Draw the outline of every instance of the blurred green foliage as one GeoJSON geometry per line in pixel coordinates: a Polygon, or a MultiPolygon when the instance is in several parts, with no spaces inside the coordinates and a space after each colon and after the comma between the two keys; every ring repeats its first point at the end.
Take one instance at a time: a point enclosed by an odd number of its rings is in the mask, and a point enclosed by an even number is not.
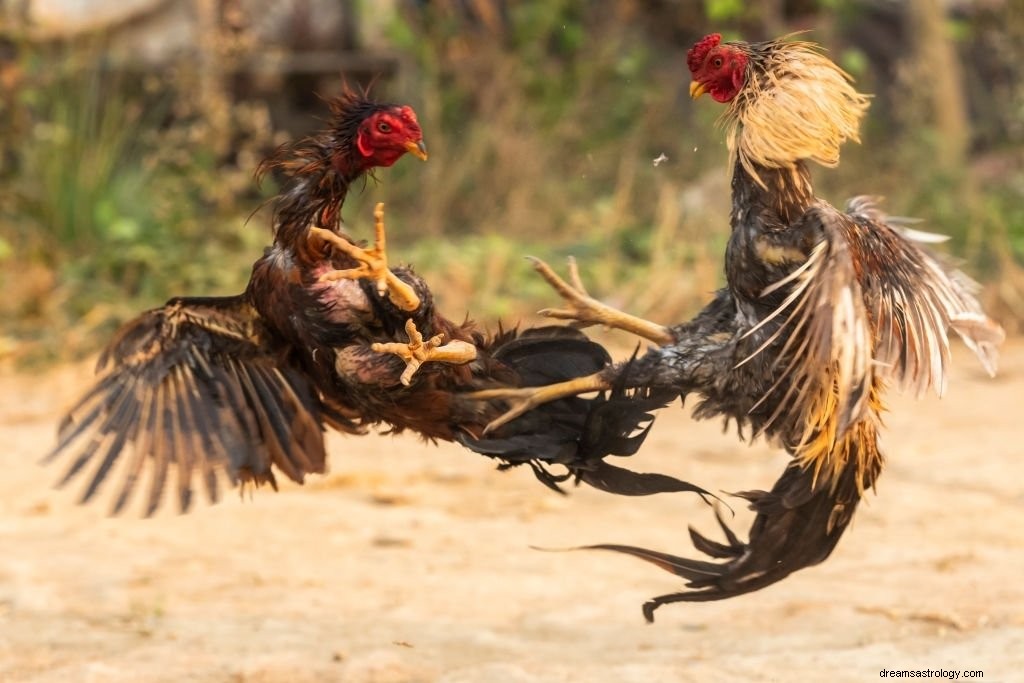
{"type": "MultiPolygon", "coordinates": [[[[722,109],[706,100],[691,103],[686,95],[685,48],[710,29],[755,40],[814,24],[810,38],[825,43],[862,89],[877,96],[860,145],[848,145],[839,169],[813,171],[821,194],[837,204],[855,193],[885,194],[891,213],[923,217],[926,228],[954,236],[952,249],[968,261],[967,270],[990,284],[987,302],[1006,323],[1024,318],[1024,284],[1018,264],[1024,259],[1024,94],[1021,77],[1024,12],[949,18],[965,71],[965,97],[970,108],[974,143],[960,167],[942,169],[933,161],[944,137],[921,118],[930,82],[906,68],[912,44],[888,54],[856,33],[873,19],[858,0],[787,2],[805,15],[780,15],[780,3],[716,0],[647,10],[632,2],[587,3],[576,0],[517,2],[488,1],[494,16],[467,15],[464,2],[408,3],[387,22],[386,41],[403,55],[403,67],[381,96],[413,103],[423,124],[432,159],[426,165],[404,159],[350,198],[344,213],[354,235],[368,237],[372,203],[387,201],[392,252],[427,276],[449,317],[470,311],[482,321],[515,320],[557,302],[521,257],[531,253],[558,265],[575,254],[592,293],[641,315],[672,322],[691,314],[721,282],[721,262],[728,233],[728,170],[722,134],[713,124],[722,109]]],[[[213,295],[239,292],[270,233],[266,211],[252,215],[265,198],[250,179],[258,160],[280,141],[265,105],[200,87],[203,74],[187,61],[159,73],[133,74],[108,68],[99,42],[62,49],[21,44],[14,68],[20,76],[0,102],[0,282],[6,295],[0,303],[0,354],[21,360],[73,356],[92,350],[126,318],[175,294],[213,295]]]]}
{"type": "MultiPolygon", "coordinates": [[[[26,50],[21,63],[24,78],[33,86],[20,88],[2,112],[7,124],[0,139],[6,157],[1,176],[5,191],[0,206],[0,236],[8,254],[1,280],[6,294],[0,306],[4,319],[3,336],[19,340],[29,360],[75,355],[87,351],[128,317],[181,292],[226,292],[244,287],[253,253],[257,253],[267,233],[241,229],[244,219],[259,201],[251,191],[251,171],[260,155],[249,154],[243,171],[213,154],[206,125],[194,107],[177,96],[187,80],[177,76],[131,78],[109,69],[92,46],[53,55],[26,50]]],[[[240,119],[238,131],[247,129],[240,119]]]]}

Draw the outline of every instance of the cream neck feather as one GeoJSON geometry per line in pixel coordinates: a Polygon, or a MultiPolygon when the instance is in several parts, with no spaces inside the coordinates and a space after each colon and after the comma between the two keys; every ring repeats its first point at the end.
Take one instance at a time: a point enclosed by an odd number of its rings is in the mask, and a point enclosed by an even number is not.
{"type": "Polygon", "coordinates": [[[787,42],[783,40],[769,43],[762,52],[751,53],[747,68],[747,84],[732,102],[723,117],[730,152],[758,184],[765,186],[756,171],[756,166],[771,168],[792,168],[799,160],[812,160],[829,168],[839,163],[839,148],[847,140],[859,141],[859,123],[869,105],[869,96],[856,92],[851,83],[851,77],[820,52],[820,48],[813,43],[798,41],[787,42]]]}

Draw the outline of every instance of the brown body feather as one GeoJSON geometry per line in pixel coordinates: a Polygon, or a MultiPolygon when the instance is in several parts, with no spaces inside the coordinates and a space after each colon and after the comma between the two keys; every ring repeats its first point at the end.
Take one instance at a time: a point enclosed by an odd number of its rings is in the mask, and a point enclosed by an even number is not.
{"type": "MultiPolygon", "coordinates": [[[[547,328],[485,336],[471,322],[455,323],[439,313],[427,284],[407,267],[392,272],[415,291],[420,303],[412,312],[401,309],[367,280],[320,281],[323,273],[357,266],[353,258],[310,236],[312,227],[324,227],[341,236],[340,211],[350,186],[369,171],[377,157],[367,156],[357,139],[367,117],[383,110],[393,116],[391,128],[404,119],[420,135],[413,112],[347,93],[331,103],[333,117],[328,130],[282,149],[260,171],[282,173],[286,185],[274,204],[274,243],[256,263],[244,294],[219,298],[178,298],[125,324],[103,354],[96,383],[66,416],[49,460],[65,454],[73,460],[64,482],[93,467],[83,500],[91,499],[121,461],[126,469],[113,509],[120,512],[146,469],[152,474],[145,511],[155,512],[172,471],[182,511],[189,508],[197,480],[203,482],[211,501],[219,497],[218,479],[226,475],[230,482],[275,483],[275,470],[298,482],[326,468],[323,429],[328,426],[356,435],[377,424],[394,431],[411,430],[428,439],[454,440],[479,436],[504,406],[463,398],[465,392],[496,386],[538,384],[598,372],[611,362],[605,350],[571,328],[547,328]],[[410,317],[424,336],[464,341],[476,347],[476,360],[460,365],[425,363],[407,387],[401,380],[405,365],[398,357],[373,351],[373,344],[407,342],[405,327],[410,317]]],[[[601,466],[601,454],[635,449],[641,439],[630,439],[634,426],[650,417],[639,402],[612,412],[602,400],[569,399],[526,416],[495,436],[506,441],[492,454],[506,466],[528,464],[546,485],[555,486],[561,477],[548,472],[547,464],[584,467],[605,488],[668,490],[664,479],[653,484],[601,466]]]]}

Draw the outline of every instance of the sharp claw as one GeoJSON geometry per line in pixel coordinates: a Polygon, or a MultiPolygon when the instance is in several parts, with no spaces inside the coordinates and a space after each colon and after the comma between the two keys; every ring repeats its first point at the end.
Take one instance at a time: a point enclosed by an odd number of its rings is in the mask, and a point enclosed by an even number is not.
{"type": "Polygon", "coordinates": [[[580,276],[577,261],[573,256],[569,256],[568,259],[569,274],[574,288],[582,295],[587,297],[589,296],[580,276]]]}
{"type": "Polygon", "coordinates": [[[415,374],[423,363],[430,361],[454,364],[463,364],[476,359],[476,346],[457,339],[444,345],[444,334],[438,334],[425,341],[412,318],[406,321],[405,330],[410,342],[404,343],[375,343],[370,346],[373,351],[381,353],[391,353],[400,357],[406,362],[407,366],[399,379],[403,385],[409,386],[415,374]]]}
{"type": "Polygon", "coordinates": [[[527,412],[527,409],[518,406],[517,408],[510,410],[489,423],[483,430],[483,435],[485,436],[496,430],[527,412]]]}
{"type": "Polygon", "coordinates": [[[548,308],[538,311],[538,315],[558,319],[567,319],[572,320],[576,319],[576,315],[573,311],[565,309],[559,309],[548,308]]]}
{"type": "Polygon", "coordinates": [[[319,278],[320,282],[344,279],[365,279],[375,283],[378,296],[387,296],[397,306],[407,312],[418,309],[421,302],[413,287],[396,276],[388,267],[386,245],[386,232],[384,224],[384,203],[378,203],[374,209],[375,227],[375,242],[373,246],[365,248],[359,247],[331,231],[316,227],[310,228],[310,237],[317,237],[358,262],[358,268],[329,272],[319,278]]]}
{"type": "Polygon", "coordinates": [[[406,368],[400,377],[400,382],[405,386],[410,386],[413,377],[423,363],[419,360],[415,358],[409,360],[406,368]]]}
{"type": "Polygon", "coordinates": [[[592,325],[599,324],[628,331],[650,340],[660,345],[671,343],[675,339],[668,328],[624,313],[598,301],[589,295],[582,281],[576,259],[570,256],[568,260],[569,279],[571,284],[559,276],[543,261],[534,257],[527,257],[541,276],[561,297],[568,306],[563,309],[548,308],[541,310],[539,314],[546,317],[574,321],[572,325],[578,329],[592,325]]]}
{"type": "Polygon", "coordinates": [[[553,384],[535,387],[513,387],[482,390],[465,394],[465,398],[476,400],[506,400],[511,406],[507,411],[489,423],[484,429],[483,434],[487,434],[541,405],[560,399],[596,391],[603,391],[610,388],[609,383],[598,373],[553,384]]]}

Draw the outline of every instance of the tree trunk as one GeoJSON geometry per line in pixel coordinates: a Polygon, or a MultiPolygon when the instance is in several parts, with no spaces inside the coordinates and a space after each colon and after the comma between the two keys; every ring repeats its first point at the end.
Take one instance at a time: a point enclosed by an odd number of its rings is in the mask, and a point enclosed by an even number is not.
{"type": "Polygon", "coordinates": [[[964,170],[970,139],[970,131],[962,85],[962,72],[958,56],[948,31],[943,3],[939,0],[910,0],[908,8],[914,42],[914,73],[920,88],[919,94],[927,107],[930,124],[934,127],[938,143],[936,147],[936,161],[944,171],[964,170]]]}

